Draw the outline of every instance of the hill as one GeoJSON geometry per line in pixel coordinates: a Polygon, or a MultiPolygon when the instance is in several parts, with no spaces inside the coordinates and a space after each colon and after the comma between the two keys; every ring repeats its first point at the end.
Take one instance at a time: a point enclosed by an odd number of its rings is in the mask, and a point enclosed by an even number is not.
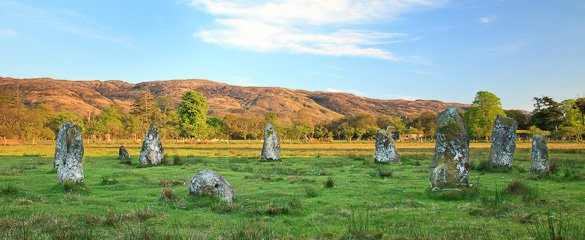
{"type": "Polygon", "coordinates": [[[450,106],[463,108],[469,105],[457,103],[449,103],[433,100],[384,100],[362,97],[347,93],[295,90],[277,87],[248,87],[236,86],[200,79],[155,81],[145,82],[134,84],[116,80],[102,81],[81,81],[59,80],[47,78],[20,79],[0,77],[0,86],[5,90],[19,95],[25,102],[33,104],[47,104],[59,112],[74,112],[82,114],[97,113],[114,102],[128,111],[136,98],[144,91],[150,91],[156,96],[168,96],[177,106],[183,93],[189,90],[196,90],[207,97],[211,115],[222,116],[229,114],[244,116],[263,116],[268,112],[276,112],[281,120],[285,122],[291,122],[299,113],[308,114],[315,123],[322,122],[328,122],[345,116],[362,113],[412,117],[426,111],[439,112],[450,106]]]}

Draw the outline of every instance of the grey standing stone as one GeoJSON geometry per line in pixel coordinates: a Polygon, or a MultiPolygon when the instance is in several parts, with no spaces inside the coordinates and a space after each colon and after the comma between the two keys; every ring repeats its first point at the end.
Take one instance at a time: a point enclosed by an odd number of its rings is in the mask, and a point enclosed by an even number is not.
{"type": "Polygon", "coordinates": [[[491,144],[490,157],[493,168],[511,168],[513,163],[513,156],[515,151],[516,145],[516,135],[517,123],[514,119],[498,115],[494,123],[494,128],[491,137],[491,144]]]}
{"type": "Polygon", "coordinates": [[[130,156],[128,152],[124,146],[120,146],[119,149],[119,151],[118,158],[116,158],[122,162],[126,162],[130,161],[130,156]]]}
{"type": "Polygon", "coordinates": [[[163,148],[160,134],[156,126],[152,122],[147,132],[144,140],[142,146],[140,153],[139,158],[140,163],[144,165],[158,165],[164,157],[164,150],[163,148]]]}
{"type": "Polygon", "coordinates": [[[546,139],[544,136],[537,134],[532,135],[532,156],[531,167],[530,171],[534,174],[541,174],[545,173],[549,171],[549,159],[547,146],[546,139]]]}
{"type": "Polygon", "coordinates": [[[437,121],[437,126],[435,154],[430,171],[430,178],[431,186],[433,191],[451,188],[459,188],[468,186],[469,156],[469,139],[465,125],[464,120],[462,116],[455,107],[450,107],[440,114],[437,121]]]}
{"type": "Polygon", "coordinates": [[[223,201],[231,203],[235,198],[235,194],[231,186],[223,177],[211,170],[206,169],[193,176],[190,182],[189,186],[189,190],[192,195],[199,196],[205,195],[215,197],[219,197],[223,201]]]}
{"type": "Polygon", "coordinates": [[[391,132],[383,129],[379,129],[376,136],[375,149],[375,156],[374,158],[375,162],[383,163],[394,162],[400,163],[400,160],[395,148],[395,147],[391,132]]]}
{"type": "Polygon", "coordinates": [[[78,183],[83,183],[84,178],[82,162],[84,154],[84,150],[82,138],[82,131],[80,127],[72,123],[67,122],[62,125],[57,135],[54,159],[54,167],[57,168],[57,182],[62,183],[65,181],[70,181],[78,183]]]}
{"type": "Polygon", "coordinates": [[[264,134],[264,141],[261,156],[261,161],[276,161],[280,160],[280,140],[275,127],[271,123],[267,123],[265,127],[264,134]]]}

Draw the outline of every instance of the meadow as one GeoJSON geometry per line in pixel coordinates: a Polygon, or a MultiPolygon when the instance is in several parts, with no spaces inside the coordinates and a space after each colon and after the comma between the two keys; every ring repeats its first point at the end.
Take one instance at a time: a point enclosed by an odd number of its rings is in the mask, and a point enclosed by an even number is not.
{"type": "Polygon", "coordinates": [[[139,142],[85,143],[84,186],[56,184],[56,172],[53,167],[54,142],[47,141],[29,145],[0,146],[0,236],[4,239],[585,239],[585,143],[549,143],[549,152],[554,172],[545,176],[531,176],[529,172],[531,155],[529,142],[519,142],[514,159],[514,167],[508,171],[491,170],[486,162],[489,154],[489,143],[471,143],[471,178],[473,186],[465,191],[429,192],[429,169],[434,153],[434,143],[396,143],[402,164],[377,164],[373,163],[374,145],[373,141],[320,143],[285,142],[282,146],[282,162],[260,162],[261,141],[235,141],[212,143],[196,143],[169,141],[165,143],[166,165],[151,167],[138,166],[139,142]],[[211,198],[194,198],[188,194],[188,182],[192,176],[203,169],[211,169],[222,175],[234,188],[238,199],[231,205],[211,198]],[[121,164],[116,158],[120,144],[125,145],[131,156],[133,164],[121,164]]]}

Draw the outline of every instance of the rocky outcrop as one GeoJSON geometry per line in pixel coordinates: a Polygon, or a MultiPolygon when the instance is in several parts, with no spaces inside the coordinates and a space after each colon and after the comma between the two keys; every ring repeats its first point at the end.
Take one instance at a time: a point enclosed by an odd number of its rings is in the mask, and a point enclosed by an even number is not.
{"type": "Polygon", "coordinates": [[[380,163],[385,163],[394,162],[399,163],[400,161],[399,157],[396,151],[394,143],[391,132],[383,129],[379,129],[376,136],[375,149],[375,154],[374,161],[380,163]]]}
{"type": "Polygon", "coordinates": [[[517,123],[514,119],[498,115],[494,123],[494,128],[491,137],[491,144],[490,157],[493,168],[511,168],[513,163],[513,158],[516,146],[516,135],[517,123]]]}
{"type": "Polygon", "coordinates": [[[152,123],[149,128],[144,139],[140,153],[139,158],[140,163],[144,165],[156,165],[160,164],[164,156],[164,150],[162,145],[161,136],[156,126],[152,123]]]}
{"type": "Polygon", "coordinates": [[[267,123],[264,130],[264,141],[262,150],[261,155],[261,161],[276,161],[280,160],[280,140],[275,127],[271,123],[267,123]]]}
{"type": "Polygon", "coordinates": [[[205,195],[213,197],[217,197],[223,201],[231,203],[235,198],[235,194],[231,186],[223,177],[211,170],[206,169],[193,176],[190,181],[189,188],[190,193],[195,196],[201,196],[205,195]]]}
{"type": "Polygon", "coordinates": [[[54,159],[54,167],[57,168],[57,182],[62,183],[65,181],[70,181],[78,183],[82,183],[84,179],[83,168],[82,163],[84,155],[84,149],[82,139],[82,131],[80,127],[72,123],[67,122],[62,125],[57,135],[54,159]]]}
{"type": "Polygon", "coordinates": [[[437,126],[435,154],[430,171],[430,178],[431,186],[433,191],[452,188],[459,188],[468,186],[469,156],[469,139],[464,120],[462,116],[455,107],[450,107],[439,115],[437,122],[437,126]]]}

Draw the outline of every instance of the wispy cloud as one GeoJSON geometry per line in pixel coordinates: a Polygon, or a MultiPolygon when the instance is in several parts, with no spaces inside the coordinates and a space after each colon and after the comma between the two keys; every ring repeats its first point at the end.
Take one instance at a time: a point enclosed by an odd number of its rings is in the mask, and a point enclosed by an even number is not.
{"type": "Polygon", "coordinates": [[[482,24],[487,25],[491,24],[496,21],[496,16],[483,16],[479,18],[479,22],[482,24]]]}
{"type": "Polygon", "coordinates": [[[332,88],[328,88],[327,87],[326,92],[333,92],[348,93],[353,94],[357,96],[364,96],[366,95],[362,92],[358,90],[354,89],[341,90],[332,88]]]}
{"type": "Polygon", "coordinates": [[[206,42],[246,49],[254,51],[269,52],[286,50],[291,52],[333,56],[350,56],[375,58],[393,61],[410,60],[394,54],[384,47],[388,44],[399,41],[403,41],[408,35],[403,33],[373,30],[363,27],[371,23],[381,21],[388,22],[399,18],[402,14],[424,8],[432,8],[440,6],[445,0],[381,0],[377,1],[359,0],[333,0],[323,1],[303,0],[249,1],[245,3],[232,1],[191,0],[192,5],[196,6],[214,16],[214,26],[196,33],[195,36],[206,42]]]}
{"type": "Polygon", "coordinates": [[[0,27],[0,37],[12,37],[17,35],[17,32],[13,30],[6,28],[4,28],[0,27]]]}
{"type": "Polygon", "coordinates": [[[91,38],[99,40],[125,44],[129,44],[128,38],[109,33],[108,28],[94,21],[82,14],[64,9],[53,9],[49,10],[40,8],[14,1],[7,0],[9,1],[0,1],[0,13],[9,17],[33,23],[40,27],[51,29],[77,35],[82,37],[91,38]]]}

